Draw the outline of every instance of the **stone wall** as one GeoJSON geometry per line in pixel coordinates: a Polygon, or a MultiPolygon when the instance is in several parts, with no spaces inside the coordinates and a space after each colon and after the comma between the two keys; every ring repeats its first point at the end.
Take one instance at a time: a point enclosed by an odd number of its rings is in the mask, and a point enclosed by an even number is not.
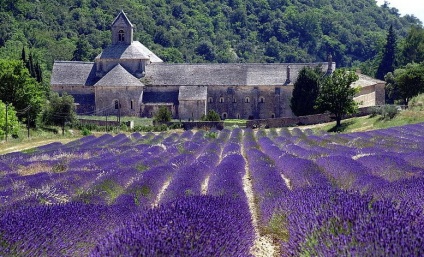
{"type": "Polygon", "coordinates": [[[162,107],[166,107],[171,113],[172,118],[176,119],[178,116],[177,108],[171,103],[160,103],[156,104],[142,104],[140,110],[141,117],[153,118],[159,110],[162,107]]]}
{"type": "MultiPolygon", "coordinates": [[[[105,120],[99,120],[83,119],[79,119],[80,124],[84,125],[87,124],[101,126],[112,126],[116,127],[120,125],[118,121],[115,120],[113,120],[117,118],[112,116],[107,119],[112,119],[107,121],[105,120]]],[[[128,125],[126,122],[125,124],[129,126],[130,121],[129,123],[128,121],[128,125]]]]}
{"type": "Polygon", "coordinates": [[[214,110],[220,115],[221,119],[254,119],[280,117],[293,115],[289,106],[293,86],[260,86],[256,87],[248,86],[208,86],[207,104],[207,112],[210,110],[214,110]]]}
{"type": "Polygon", "coordinates": [[[204,100],[196,100],[188,101],[184,100],[184,101],[180,100],[178,108],[179,112],[179,119],[184,120],[189,120],[187,119],[196,120],[200,120],[201,117],[206,114],[206,101],[204,100]]]}
{"type": "Polygon", "coordinates": [[[100,116],[104,113],[114,115],[118,115],[119,110],[122,116],[140,116],[140,106],[139,102],[143,88],[141,87],[107,87],[97,86],[95,94],[96,110],[100,116]],[[119,107],[115,106],[115,100],[118,100],[120,104],[120,111],[119,107]]]}
{"type": "Polygon", "coordinates": [[[293,126],[300,125],[309,125],[322,123],[329,122],[333,121],[330,114],[319,114],[317,115],[313,115],[297,117],[280,118],[270,119],[266,119],[250,120],[246,122],[246,128],[273,128],[293,126]]]}
{"type": "MultiPolygon", "coordinates": [[[[307,125],[311,125],[330,122],[334,121],[333,114],[318,114],[316,115],[312,115],[296,117],[290,117],[271,119],[266,119],[250,120],[246,122],[246,128],[273,128],[293,126],[307,125]]],[[[350,115],[344,117],[344,119],[355,117],[365,116],[371,114],[375,106],[369,106],[367,107],[359,108],[357,113],[350,115]]]]}
{"type": "Polygon", "coordinates": [[[61,95],[66,92],[69,95],[73,96],[77,114],[83,115],[86,114],[93,114],[95,109],[95,90],[93,86],[74,86],[68,85],[70,86],[52,86],[52,90],[58,93],[61,95]]]}
{"type": "Polygon", "coordinates": [[[355,101],[358,102],[360,107],[366,107],[380,105],[384,105],[385,103],[385,84],[383,83],[378,83],[380,84],[376,84],[364,87],[361,88],[359,93],[356,94],[354,98],[355,101]]]}
{"type": "Polygon", "coordinates": [[[185,130],[198,129],[202,129],[206,130],[215,129],[221,130],[224,129],[224,122],[222,121],[218,121],[214,122],[210,121],[197,121],[195,122],[181,122],[184,129],[185,130]]]}

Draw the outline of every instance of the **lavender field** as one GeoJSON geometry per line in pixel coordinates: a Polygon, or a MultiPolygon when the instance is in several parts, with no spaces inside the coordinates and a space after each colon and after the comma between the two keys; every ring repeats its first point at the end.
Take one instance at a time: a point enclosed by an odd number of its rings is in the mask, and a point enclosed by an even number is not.
{"type": "Polygon", "coordinates": [[[237,129],[215,132],[216,137],[205,131],[177,133],[170,132],[124,135],[88,136],[67,144],[54,143],[23,152],[0,155],[0,256],[424,256],[424,123],[374,131],[346,134],[315,134],[309,130],[292,129],[261,130],[237,129]]]}

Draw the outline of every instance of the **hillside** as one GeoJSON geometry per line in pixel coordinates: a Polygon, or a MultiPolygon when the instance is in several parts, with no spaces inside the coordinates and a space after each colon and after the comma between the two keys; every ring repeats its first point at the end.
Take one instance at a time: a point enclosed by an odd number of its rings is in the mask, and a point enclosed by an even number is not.
{"type": "Polygon", "coordinates": [[[397,9],[386,6],[379,7],[374,0],[318,0],[314,1],[296,0],[256,0],[186,1],[152,0],[139,1],[133,0],[55,0],[49,1],[5,0],[0,2],[0,58],[20,58],[22,47],[31,48],[36,59],[40,60],[45,71],[50,71],[54,60],[84,60],[91,61],[110,41],[110,25],[114,17],[121,9],[125,11],[132,22],[136,27],[135,38],[150,48],[167,62],[301,62],[322,61],[326,59],[327,52],[331,51],[338,66],[350,66],[354,63],[362,62],[375,58],[381,51],[388,27],[393,24],[396,32],[400,38],[404,38],[411,25],[421,23],[413,16],[400,17],[397,9]]]}

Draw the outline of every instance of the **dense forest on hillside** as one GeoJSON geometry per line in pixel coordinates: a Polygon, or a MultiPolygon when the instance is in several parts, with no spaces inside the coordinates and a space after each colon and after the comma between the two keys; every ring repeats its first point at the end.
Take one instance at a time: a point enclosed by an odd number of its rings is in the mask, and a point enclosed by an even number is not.
{"type": "Polygon", "coordinates": [[[327,53],[331,52],[338,66],[354,66],[380,58],[383,47],[386,41],[387,30],[392,25],[400,41],[406,37],[411,25],[423,26],[421,22],[413,16],[400,17],[399,11],[388,4],[378,7],[375,0],[206,0],[199,1],[191,0],[54,0],[48,1],[28,0],[1,0],[0,5],[0,58],[20,58],[23,47],[33,54],[35,59],[39,60],[47,77],[54,60],[77,60],[92,61],[101,50],[111,42],[110,25],[120,10],[124,10],[135,27],[135,39],[143,43],[167,62],[306,62],[326,60],[327,53]]]}

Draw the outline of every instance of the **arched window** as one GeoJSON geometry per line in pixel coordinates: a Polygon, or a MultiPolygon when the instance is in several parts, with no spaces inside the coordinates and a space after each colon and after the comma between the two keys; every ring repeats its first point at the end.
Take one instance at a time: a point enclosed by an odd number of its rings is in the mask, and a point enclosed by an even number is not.
{"type": "Polygon", "coordinates": [[[235,98],[233,98],[233,103],[237,103],[237,99],[235,98]]]}
{"type": "Polygon", "coordinates": [[[221,115],[223,120],[225,120],[227,117],[227,113],[223,112],[225,113],[221,113],[223,114],[221,115]]]}
{"type": "Polygon", "coordinates": [[[275,114],[273,113],[271,116],[271,118],[275,118],[275,114]]]}
{"type": "Polygon", "coordinates": [[[131,104],[131,110],[135,109],[134,108],[134,100],[131,100],[130,106],[131,104]]]}
{"type": "Polygon", "coordinates": [[[220,101],[219,99],[220,103],[224,103],[224,97],[220,97],[220,101]]]}
{"type": "Polygon", "coordinates": [[[213,103],[213,98],[211,97],[209,97],[208,100],[209,103],[213,103]]]}
{"type": "Polygon", "coordinates": [[[237,114],[237,119],[240,119],[240,114],[237,114]]]}
{"type": "Polygon", "coordinates": [[[119,109],[119,100],[114,100],[114,107],[115,109],[119,109]]]}
{"type": "Polygon", "coordinates": [[[123,30],[119,30],[118,35],[118,41],[120,42],[124,42],[125,40],[125,34],[123,30]]]}
{"type": "Polygon", "coordinates": [[[250,98],[249,97],[245,97],[245,103],[249,103],[250,102],[250,98]]]}
{"type": "Polygon", "coordinates": [[[264,97],[260,97],[259,101],[260,103],[264,103],[265,100],[264,97]]]}

